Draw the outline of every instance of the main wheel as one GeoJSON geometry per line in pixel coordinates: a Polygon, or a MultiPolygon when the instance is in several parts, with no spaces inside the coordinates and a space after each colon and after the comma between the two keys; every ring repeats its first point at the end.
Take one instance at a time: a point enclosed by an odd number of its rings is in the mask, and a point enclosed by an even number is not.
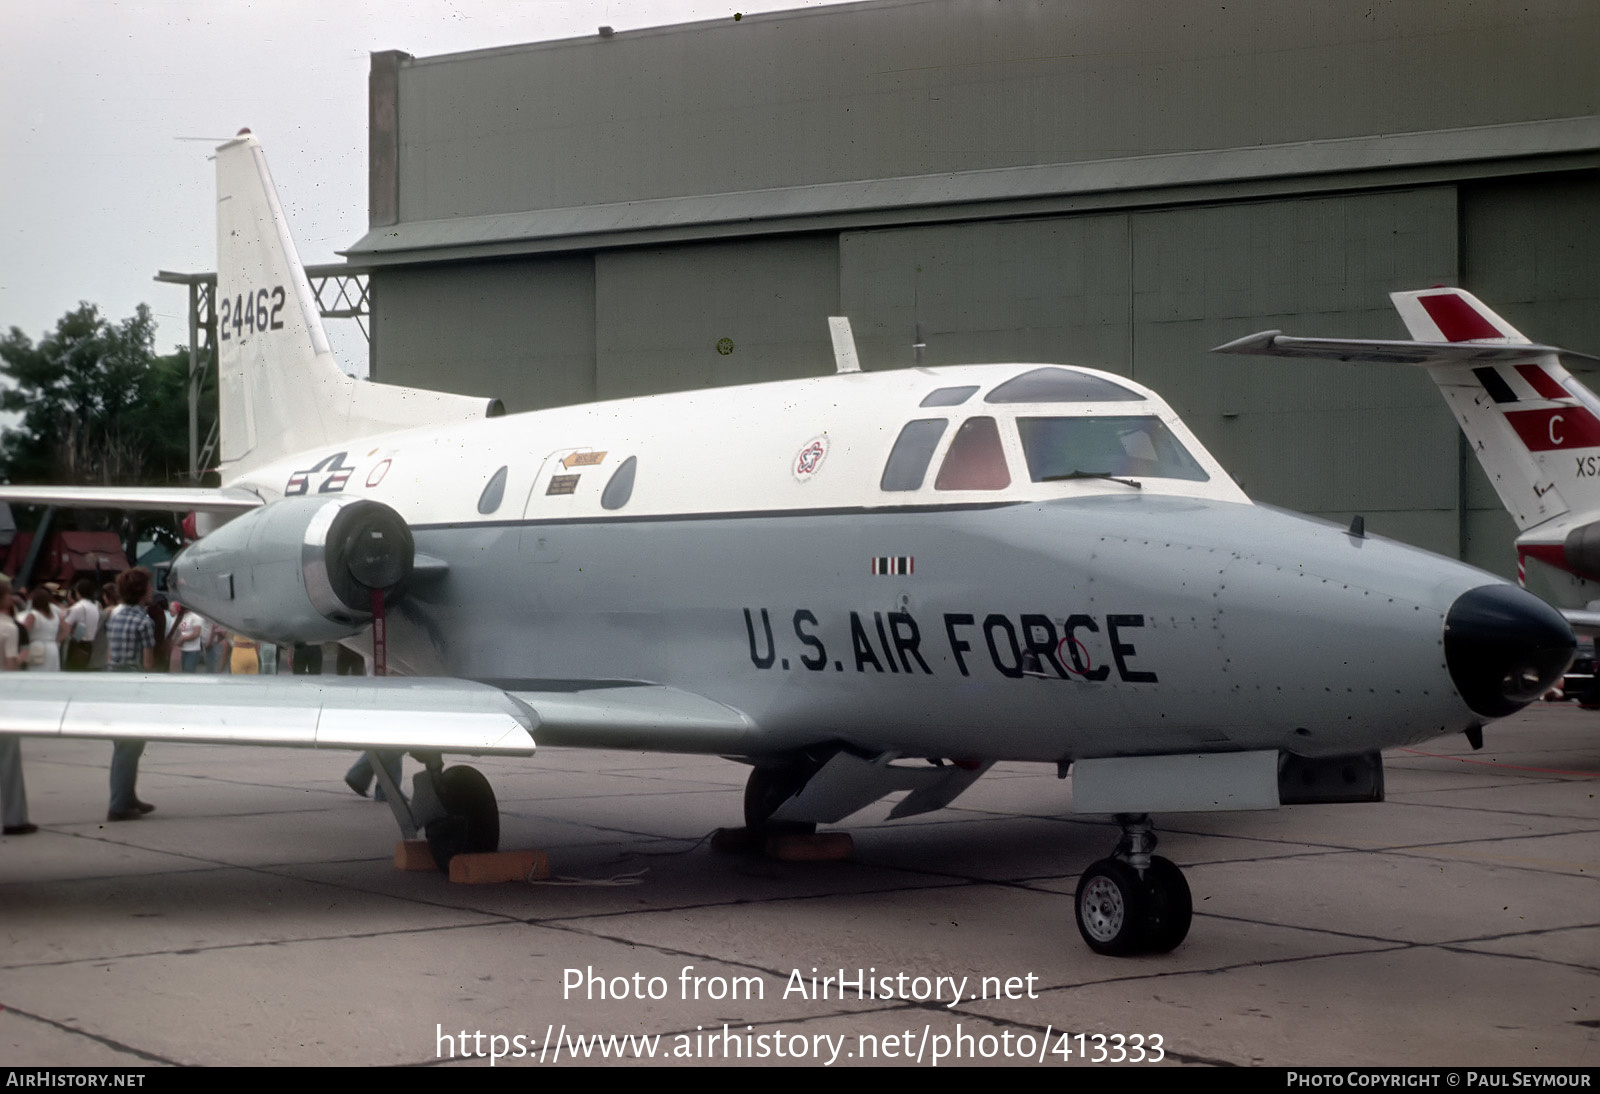
{"type": "Polygon", "coordinates": [[[1180,869],[1170,860],[1160,856],[1152,856],[1144,880],[1149,899],[1145,935],[1145,950],[1155,953],[1166,953],[1176,948],[1186,938],[1192,919],[1192,900],[1190,890],[1180,869]]]}
{"type": "Polygon", "coordinates": [[[466,766],[456,766],[444,770],[435,780],[435,793],[448,814],[426,825],[425,832],[430,851],[441,870],[448,871],[450,861],[456,854],[491,852],[499,847],[499,818],[496,800],[488,780],[476,769],[466,766]]]}
{"type": "Polygon", "coordinates": [[[1131,866],[1119,859],[1102,859],[1092,864],[1083,874],[1076,889],[1075,906],[1077,924],[1084,941],[1097,953],[1114,956],[1128,955],[1144,950],[1149,914],[1149,900],[1146,885],[1131,866]]]}
{"type": "Polygon", "coordinates": [[[815,831],[816,824],[804,822],[773,822],[770,817],[805,785],[809,773],[799,765],[774,766],[752,766],[745,790],[743,808],[746,827],[772,834],[808,834],[815,831]]]}

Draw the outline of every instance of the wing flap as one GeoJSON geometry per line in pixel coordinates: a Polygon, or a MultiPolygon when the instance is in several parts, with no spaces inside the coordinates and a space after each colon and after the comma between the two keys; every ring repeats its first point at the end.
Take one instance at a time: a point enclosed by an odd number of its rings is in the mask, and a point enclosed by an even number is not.
{"type": "Polygon", "coordinates": [[[321,748],[419,750],[484,755],[532,755],[538,717],[522,703],[491,686],[451,679],[191,676],[22,672],[0,674],[0,732],[45,736],[268,745],[321,748]]]}
{"type": "Polygon", "coordinates": [[[507,693],[537,712],[541,744],[577,747],[724,754],[745,753],[755,725],[743,712],[697,694],[662,685],[624,681],[562,682],[526,682],[521,686],[506,686],[507,693]]]}

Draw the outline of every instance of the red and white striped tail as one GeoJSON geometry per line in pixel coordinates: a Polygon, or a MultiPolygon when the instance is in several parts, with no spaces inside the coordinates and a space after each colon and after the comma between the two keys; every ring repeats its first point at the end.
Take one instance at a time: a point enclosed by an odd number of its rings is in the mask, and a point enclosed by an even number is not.
{"type": "Polygon", "coordinates": [[[1442,358],[1427,367],[1504,505],[1522,532],[1574,511],[1600,510],[1600,401],[1566,370],[1555,347],[1536,344],[1471,294],[1456,287],[1391,294],[1393,301],[1414,340],[1423,344],[1485,347],[1496,351],[1480,360],[1442,358]]]}

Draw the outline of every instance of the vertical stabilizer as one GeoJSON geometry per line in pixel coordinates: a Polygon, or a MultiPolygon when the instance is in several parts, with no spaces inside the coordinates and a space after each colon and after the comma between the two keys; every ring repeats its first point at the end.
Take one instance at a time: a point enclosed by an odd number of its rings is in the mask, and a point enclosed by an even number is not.
{"type": "Polygon", "coordinates": [[[400,428],[485,417],[494,411],[490,400],[369,383],[349,377],[338,366],[327,341],[318,306],[290,235],[263,152],[256,138],[245,131],[217,151],[218,282],[214,311],[218,345],[221,459],[226,478],[295,452],[400,428]]]}
{"type": "Polygon", "coordinates": [[[1498,345],[1531,344],[1529,340],[1470,293],[1460,289],[1440,287],[1428,290],[1393,293],[1390,297],[1414,340],[1426,343],[1470,343],[1498,345]]]}
{"type": "Polygon", "coordinates": [[[1422,343],[1502,348],[1494,359],[1438,361],[1427,366],[1500,498],[1522,532],[1573,510],[1584,512],[1600,509],[1600,401],[1564,368],[1555,349],[1534,344],[1470,293],[1452,287],[1392,294],[1393,301],[1413,338],[1422,343]]]}
{"type": "Polygon", "coordinates": [[[316,447],[332,439],[334,421],[348,401],[355,382],[338,368],[326,338],[318,308],[292,242],[261,147],[253,136],[246,133],[217,150],[218,285],[215,306],[219,360],[221,460],[225,467],[240,470],[290,452],[316,447]]]}

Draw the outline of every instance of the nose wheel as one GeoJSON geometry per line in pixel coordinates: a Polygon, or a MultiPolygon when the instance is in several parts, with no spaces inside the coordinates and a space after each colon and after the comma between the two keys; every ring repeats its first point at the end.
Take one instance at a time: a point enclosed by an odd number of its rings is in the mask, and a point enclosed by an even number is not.
{"type": "Polygon", "coordinates": [[[1084,873],[1077,888],[1076,903],[1078,928],[1086,943],[1098,953],[1117,956],[1141,952],[1148,899],[1142,880],[1131,866],[1119,859],[1103,859],[1092,864],[1084,873]]]}
{"type": "Polygon", "coordinates": [[[1118,816],[1125,833],[1114,857],[1099,860],[1084,871],[1076,891],[1075,908],[1078,928],[1085,942],[1097,953],[1114,956],[1170,952],[1185,940],[1192,918],[1192,898],[1186,881],[1178,867],[1168,859],[1151,854],[1156,841],[1148,816],[1118,816]]]}

